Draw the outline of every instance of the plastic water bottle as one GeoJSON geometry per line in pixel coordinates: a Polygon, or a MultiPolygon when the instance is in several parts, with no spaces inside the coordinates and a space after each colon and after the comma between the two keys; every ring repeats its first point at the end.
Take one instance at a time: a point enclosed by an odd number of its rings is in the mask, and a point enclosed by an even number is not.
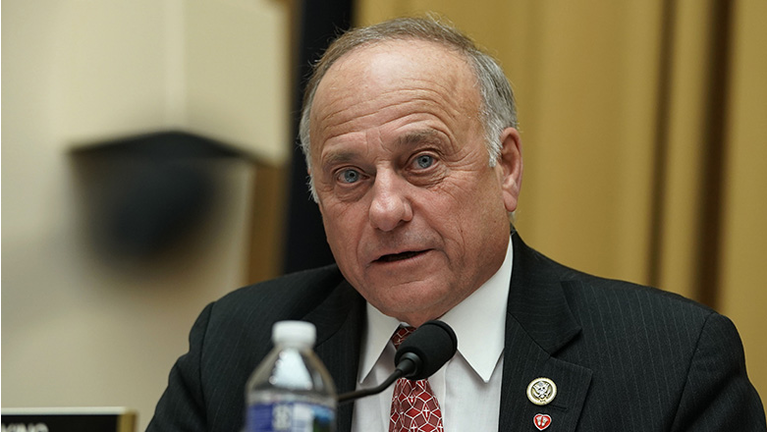
{"type": "Polygon", "coordinates": [[[246,388],[246,432],[333,432],[336,428],[336,391],[331,377],[322,363],[312,350],[316,337],[316,330],[313,324],[300,321],[281,321],[274,325],[272,331],[272,340],[275,346],[249,378],[246,388]]]}

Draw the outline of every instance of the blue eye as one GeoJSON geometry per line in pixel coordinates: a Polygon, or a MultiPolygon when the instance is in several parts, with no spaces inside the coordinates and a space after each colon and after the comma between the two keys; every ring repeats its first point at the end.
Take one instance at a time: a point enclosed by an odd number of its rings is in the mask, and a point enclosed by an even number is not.
{"type": "Polygon", "coordinates": [[[425,154],[417,157],[415,161],[419,168],[424,169],[428,168],[434,164],[434,158],[429,155],[425,154]]]}
{"type": "Polygon", "coordinates": [[[340,180],[345,183],[351,184],[357,182],[360,178],[360,174],[358,171],[351,169],[346,169],[340,173],[340,180]]]}

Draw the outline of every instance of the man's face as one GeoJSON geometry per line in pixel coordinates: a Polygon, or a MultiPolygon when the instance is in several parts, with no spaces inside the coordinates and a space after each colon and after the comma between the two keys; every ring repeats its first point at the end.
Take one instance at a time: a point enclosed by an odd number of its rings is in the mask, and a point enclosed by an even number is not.
{"type": "Polygon", "coordinates": [[[504,259],[509,233],[507,213],[516,207],[521,171],[519,140],[515,129],[507,129],[500,139],[506,144],[501,163],[491,169],[478,112],[482,102],[470,67],[462,57],[434,43],[419,41],[396,41],[357,49],[345,55],[330,68],[318,87],[311,112],[312,172],[328,242],[344,276],[371,304],[384,313],[417,326],[427,320],[437,318],[471,294],[497,271],[504,259]]]}

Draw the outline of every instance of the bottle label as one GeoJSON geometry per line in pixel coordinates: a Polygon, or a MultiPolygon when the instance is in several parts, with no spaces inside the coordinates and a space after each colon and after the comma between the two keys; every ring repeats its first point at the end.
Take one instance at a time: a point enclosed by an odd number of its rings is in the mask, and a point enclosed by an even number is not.
{"type": "Polygon", "coordinates": [[[299,402],[281,402],[269,404],[258,404],[252,405],[248,408],[246,432],[331,432],[335,430],[335,419],[334,410],[326,406],[299,402]]]}

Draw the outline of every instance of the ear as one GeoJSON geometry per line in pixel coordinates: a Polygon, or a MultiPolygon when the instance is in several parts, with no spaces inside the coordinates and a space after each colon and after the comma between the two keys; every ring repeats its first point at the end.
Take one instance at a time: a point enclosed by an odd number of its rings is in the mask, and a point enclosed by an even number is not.
{"type": "Polygon", "coordinates": [[[502,146],[500,156],[497,164],[501,183],[503,200],[508,213],[516,210],[521,187],[523,170],[522,151],[522,145],[519,133],[516,129],[511,127],[503,130],[500,138],[502,146]]]}

